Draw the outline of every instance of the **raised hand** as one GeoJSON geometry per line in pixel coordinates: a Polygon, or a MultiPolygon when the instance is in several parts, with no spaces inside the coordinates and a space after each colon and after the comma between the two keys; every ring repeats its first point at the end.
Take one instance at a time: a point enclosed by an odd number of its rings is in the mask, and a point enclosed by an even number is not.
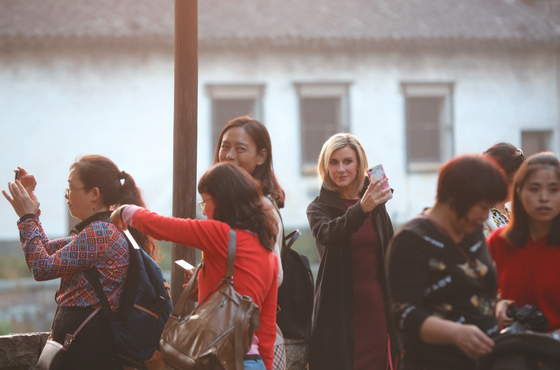
{"type": "Polygon", "coordinates": [[[381,190],[383,184],[388,181],[388,177],[380,180],[370,183],[360,202],[361,207],[364,213],[368,213],[372,210],[378,205],[387,202],[391,197],[391,189],[389,188],[381,190]]]}
{"type": "Polygon", "coordinates": [[[127,229],[127,225],[126,225],[122,222],[121,215],[122,210],[127,206],[123,205],[118,208],[111,213],[110,219],[113,224],[120,231],[125,230],[127,229]]]}
{"type": "Polygon", "coordinates": [[[30,194],[35,190],[37,183],[36,179],[35,179],[34,175],[30,174],[23,168],[18,166],[17,168],[19,171],[19,180],[24,187],[28,194],[30,194]]]}
{"type": "Polygon", "coordinates": [[[15,180],[17,181],[8,183],[8,188],[10,192],[10,196],[6,191],[2,189],[2,192],[5,198],[10,202],[16,213],[19,217],[21,217],[26,214],[36,214],[39,208],[40,204],[34,192],[35,191],[28,192],[24,187],[19,180],[15,180]]]}

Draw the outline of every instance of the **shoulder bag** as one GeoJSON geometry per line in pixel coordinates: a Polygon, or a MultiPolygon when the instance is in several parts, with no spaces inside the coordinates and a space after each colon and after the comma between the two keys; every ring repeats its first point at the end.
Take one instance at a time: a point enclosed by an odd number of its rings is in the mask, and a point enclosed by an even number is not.
{"type": "Polygon", "coordinates": [[[244,370],[243,359],[245,354],[249,351],[253,337],[259,326],[259,309],[248,296],[242,296],[233,289],[233,275],[236,245],[236,234],[232,228],[229,233],[228,253],[226,275],[190,315],[186,315],[188,298],[204,262],[200,264],[178,301],[164,329],[160,342],[160,350],[165,363],[177,369],[186,370],[244,370]]]}

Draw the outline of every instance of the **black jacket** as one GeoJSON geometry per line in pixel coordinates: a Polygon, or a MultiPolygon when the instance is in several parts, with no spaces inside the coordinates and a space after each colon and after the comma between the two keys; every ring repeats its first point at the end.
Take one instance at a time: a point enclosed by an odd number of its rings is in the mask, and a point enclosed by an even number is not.
{"type": "Polygon", "coordinates": [[[389,248],[387,262],[389,280],[393,301],[393,318],[398,325],[405,350],[401,369],[436,369],[475,370],[476,363],[456,346],[451,344],[427,344],[420,337],[420,330],[423,323],[428,316],[436,316],[452,322],[475,325],[490,336],[500,331],[494,316],[494,299],[497,295],[497,275],[481,228],[474,233],[465,235],[461,243],[455,243],[426,217],[418,217],[404,224],[395,235],[389,248]],[[465,256],[475,263],[479,273],[475,272],[465,256]],[[462,254],[457,247],[463,249],[462,254]]]}
{"type": "MultiPolygon", "coordinates": [[[[399,347],[395,330],[391,320],[385,268],[385,252],[393,231],[392,224],[384,204],[378,206],[368,214],[363,213],[359,202],[346,210],[338,194],[323,187],[319,196],[314,199],[307,208],[307,215],[320,259],[320,265],[316,283],[312,330],[309,353],[309,370],[353,370],[354,342],[353,313],[353,271],[351,235],[359,230],[368,217],[372,217],[380,242],[380,250],[378,275],[383,290],[388,327],[391,334],[392,354],[396,355],[399,347]]],[[[366,177],[361,194],[365,192],[369,183],[366,177]]]]}

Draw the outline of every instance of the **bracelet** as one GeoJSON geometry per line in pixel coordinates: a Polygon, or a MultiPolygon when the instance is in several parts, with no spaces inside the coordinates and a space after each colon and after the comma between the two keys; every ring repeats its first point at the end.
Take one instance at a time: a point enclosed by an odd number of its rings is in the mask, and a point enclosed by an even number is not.
{"type": "Polygon", "coordinates": [[[552,338],[558,341],[560,341],[560,335],[556,332],[552,332],[551,334],[552,338]]]}

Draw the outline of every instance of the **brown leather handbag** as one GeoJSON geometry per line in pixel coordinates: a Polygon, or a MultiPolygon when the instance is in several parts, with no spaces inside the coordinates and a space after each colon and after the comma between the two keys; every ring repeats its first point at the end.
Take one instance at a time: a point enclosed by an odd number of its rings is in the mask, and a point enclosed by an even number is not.
{"type": "Polygon", "coordinates": [[[160,350],[165,363],[177,369],[186,370],[244,370],[243,358],[250,348],[254,334],[259,328],[259,309],[248,296],[242,296],[233,289],[233,275],[236,245],[236,234],[232,228],[229,233],[228,255],[226,275],[189,316],[186,308],[189,295],[197,278],[198,273],[204,262],[200,264],[178,301],[164,329],[160,342],[160,350]]]}

